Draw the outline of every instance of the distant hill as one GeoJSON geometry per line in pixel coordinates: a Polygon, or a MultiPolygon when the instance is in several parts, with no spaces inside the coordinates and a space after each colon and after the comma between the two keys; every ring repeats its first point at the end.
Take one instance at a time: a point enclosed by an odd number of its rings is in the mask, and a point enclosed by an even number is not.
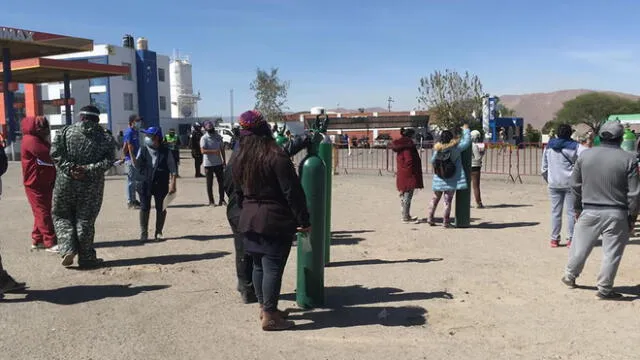
{"type": "MultiPolygon", "coordinates": [[[[530,124],[537,129],[541,129],[546,122],[553,119],[556,112],[560,110],[565,102],[587,93],[595,92],[594,90],[580,89],[563,90],[547,93],[537,93],[518,95],[503,95],[499,96],[501,104],[516,111],[516,116],[524,118],[525,124],[530,124]]],[[[603,92],[635,100],[640,99],[640,96],[636,95],[616,92],[602,91],[603,92]]]]}
{"type": "MultiPolygon", "coordinates": [[[[357,109],[337,108],[333,108],[335,109],[327,109],[326,111],[330,112],[343,113],[356,113],[360,111],[357,109]]],[[[364,112],[387,112],[388,110],[389,109],[378,107],[370,107],[368,108],[364,108],[364,112]]],[[[394,111],[394,109],[391,110],[394,111]]],[[[395,110],[398,111],[400,110],[395,110]]]]}

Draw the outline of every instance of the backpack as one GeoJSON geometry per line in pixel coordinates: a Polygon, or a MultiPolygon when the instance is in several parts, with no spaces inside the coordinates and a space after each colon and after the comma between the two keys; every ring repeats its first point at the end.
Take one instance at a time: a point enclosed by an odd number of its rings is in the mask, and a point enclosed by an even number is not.
{"type": "Polygon", "coordinates": [[[455,163],[451,160],[452,154],[451,150],[445,150],[443,151],[439,151],[436,153],[435,160],[433,164],[434,169],[434,173],[438,176],[443,179],[450,179],[455,175],[456,171],[456,167],[455,163]]]}

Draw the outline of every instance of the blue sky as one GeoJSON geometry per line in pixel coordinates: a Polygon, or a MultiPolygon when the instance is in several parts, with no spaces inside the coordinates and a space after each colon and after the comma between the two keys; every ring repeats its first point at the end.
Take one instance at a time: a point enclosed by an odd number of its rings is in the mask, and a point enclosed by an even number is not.
{"type": "Polygon", "coordinates": [[[467,70],[480,76],[486,91],[493,94],[513,94],[583,88],[620,91],[640,94],[640,23],[636,20],[640,9],[640,0],[600,0],[483,0],[342,0],[309,1],[305,0],[199,0],[167,1],[116,0],[92,2],[69,0],[55,6],[48,0],[31,0],[28,7],[21,1],[3,3],[0,25],[91,38],[97,43],[120,44],[123,33],[146,37],[152,50],[169,55],[176,49],[190,56],[193,62],[194,88],[201,91],[200,115],[229,115],[229,89],[233,88],[235,95],[235,115],[254,106],[254,98],[249,86],[257,68],[279,67],[281,78],[291,81],[288,104],[291,111],[307,110],[313,106],[358,108],[378,106],[385,107],[387,96],[395,99],[394,110],[409,110],[415,108],[419,78],[437,69],[467,70]]]}

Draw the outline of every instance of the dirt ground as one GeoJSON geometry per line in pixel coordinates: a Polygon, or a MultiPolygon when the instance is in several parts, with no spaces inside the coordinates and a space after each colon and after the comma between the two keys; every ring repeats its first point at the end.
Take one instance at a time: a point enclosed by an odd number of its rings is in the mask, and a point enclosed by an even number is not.
{"type": "MultiPolygon", "coordinates": [[[[473,227],[468,229],[432,228],[425,224],[409,225],[400,223],[400,206],[392,175],[341,175],[334,177],[332,265],[325,271],[327,308],[292,314],[298,330],[279,333],[264,333],[259,329],[257,305],[242,305],[235,289],[233,244],[223,208],[205,208],[204,180],[191,178],[191,163],[185,162],[177,200],[169,212],[165,234],[169,241],[141,246],[136,242],[138,213],[125,209],[123,177],[109,177],[102,211],[97,223],[96,243],[98,255],[106,260],[106,268],[84,272],[62,268],[57,255],[29,251],[32,218],[20,180],[19,164],[12,164],[4,179],[4,194],[0,202],[0,249],[6,269],[31,287],[23,294],[7,294],[0,302],[0,359],[70,359],[74,360],[125,359],[638,359],[640,336],[639,306],[640,250],[637,239],[628,247],[617,278],[618,290],[626,294],[629,301],[607,302],[596,300],[593,287],[600,261],[601,250],[595,249],[579,282],[587,288],[569,290],[560,283],[568,249],[548,247],[548,204],[545,187],[535,178],[522,185],[506,184],[503,177],[483,181],[485,210],[472,209],[473,227]]],[[[284,278],[282,308],[294,308],[296,256],[293,250],[284,278]]],[[[429,190],[416,193],[413,215],[426,216],[429,190]]]]}

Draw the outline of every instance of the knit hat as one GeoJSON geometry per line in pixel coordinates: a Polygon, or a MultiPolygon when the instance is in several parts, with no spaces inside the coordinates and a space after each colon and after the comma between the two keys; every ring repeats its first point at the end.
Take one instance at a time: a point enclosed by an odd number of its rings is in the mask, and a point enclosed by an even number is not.
{"type": "Polygon", "coordinates": [[[241,127],[240,136],[262,135],[271,135],[271,130],[263,115],[259,111],[255,110],[250,110],[241,114],[238,121],[241,127]]]}
{"type": "Polygon", "coordinates": [[[480,138],[481,134],[478,130],[475,130],[471,131],[470,135],[472,140],[476,140],[480,138]]]}

